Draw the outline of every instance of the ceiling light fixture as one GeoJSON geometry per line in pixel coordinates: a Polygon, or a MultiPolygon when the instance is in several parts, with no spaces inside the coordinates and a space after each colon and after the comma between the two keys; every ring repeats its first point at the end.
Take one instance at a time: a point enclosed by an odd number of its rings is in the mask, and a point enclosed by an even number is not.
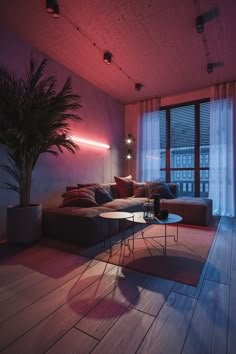
{"type": "Polygon", "coordinates": [[[106,63],[108,65],[112,64],[111,63],[112,54],[108,51],[104,52],[103,60],[105,64],[106,63]]]}
{"type": "Polygon", "coordinates": [[[53,18],[58,19],[59,17],[59,12],[60,14],[59,8],[59,4],[58,6],[57,0],[46,0],[46,9],[47,13],[52,14],[53,18]]]}
{"type": "Polygon", "coordinates": [[[198,16],[196,19],[196,29],[197,33],[203,33],[204,29],[204,21],[203,16],[198,16]]]}
{"type": "Polygon", "coordinates": [[[209,74],[213,72],[213,64],[212,63],[208,63],[207,66],[207,70],[208,74],[209,74]]]}
{"type": "MultiPolygon", "coordinates": [[[[65,13],[62,12],[61,14],[64,20],[66,20],[70,25],[74,27],[74,29],[82,35],[86,40],[90,42],[90,44],[100,52],[103,53],[103,61],[108,65],[112,64],[111,63],[134,84],[137,91],[140,91],[141,87],[143,87],[143,85],[139,83],[136,84],[134,79],[121,67],[113,60],[112,59],[113,55],[109,51],[105,51],[100,47],[97,44],[90,36],[90,35],[81,28],[78,24],[74,23],[72,19],[68,17],[65,13]]],[[[48,13],[52,14],[53,17],[57,19],[59,16],[60,11],[59,10],[59,6],[57,0],[46,0],[46,9],[48,13]]]]}
{"type": "Polygon", "coordinates": [[[143,86],[143,84],[139,83],[135,83],[135,89],[136,91],[140,91],[143,86]]]}
{"type": "Polygon", "coordinates": [[[46,11],[51,14],[52,14],[54,10],[53,11],[54,2],[56,1],[52,0],[46,0],[46,11]]]}
{"type": "Polygon", "coordinates": [[[215,62],[211,63],[208,63],[207,66],[207,70],[208,74],[212,73],[214,68],[220,67],[224,66],[224,62],[215,62]]]}
{"type": "Polygon", "coordinates": [[[60,13],[59,9],[59,5],[57,4],[55,4],[53,14],[52,15],[54,19],[58,19],[59,17],[59,13],[60,13]]]}

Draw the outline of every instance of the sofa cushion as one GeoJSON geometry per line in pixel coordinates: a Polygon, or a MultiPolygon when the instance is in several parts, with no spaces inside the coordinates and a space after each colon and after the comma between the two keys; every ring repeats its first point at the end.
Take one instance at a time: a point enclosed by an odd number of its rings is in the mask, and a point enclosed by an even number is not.
{"type": "Polygon", "coordinates": [[[113,199],[109,193],[101,186],[97,186],[95,189],[95,199],[97,203],[97,204],[101,205],[102,204],[112,201],[113,199]]]}
{"type": "Polygon", "coordinates": [[[132,175],[125,177],[120,177],[114,176],[115,182],[116,182],[119,194],[119,198],[124,198],[131,197],[133,194],[133,190],[132,175]]]}
{"type": "Polygon", "coordinates": [[[173,199],[177,197],[172,193],[168,184],[163,182],[146,182],[147,194],[148,198],[153,198],[153,195],[156,194],[160,194],[160,197],[162,198],[169,199],[173,199]]]}
{"type": "Polygon", "coordinates": [[[74,242],[80,245],[91,246],[105,239],[112,234],[117,234],[119,231],[119,224],[118,220],[114,220],[110,224],[107,219],[102,219],[99,215],[104,212],[110,212],[113,210],[102,206],[90,207],[92,208],[70,207],[63,208],[53,207],[44,207],[43,210],[42,220],[43,236],[45,237],[57,239],[65,241],[74,242]]]}
{"type": "Polygon", "coordinates": [[[123,211],[132,212],[141,211],[143,208],[143,203],[144,203],[146,199],[142,198],[137,198],[129,197],[131,198],[121,199],[123,198],[115,199],[113,201],[103,204],[103,207],[106,207],[114,210],[115,211],[123,211]]]}
{"type": "Polygon", "coordinates": [[[78,190],[71,190],[66,192],[62,195],[63,199],[63,201],[60,207],[76,206],[79,207],[87,207],[98,206],[98,204],[95,199],[95,190],[94,185],[90,187],[77,189],[78,190]]]}
{"type": "Polygon", "coordinates": [[[146,188],[145,183],[137,182],[133,180],[133,195],[135,198],[142,197],[146,197],[146,188]]]}

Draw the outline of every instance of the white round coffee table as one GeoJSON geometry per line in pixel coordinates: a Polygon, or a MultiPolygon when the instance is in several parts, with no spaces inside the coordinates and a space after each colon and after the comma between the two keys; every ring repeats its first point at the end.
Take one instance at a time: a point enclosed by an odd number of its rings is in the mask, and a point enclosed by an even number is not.
{"type": "MultiPolygon", "coordinates": [[[[149,218],[144,218],[144,213],[142,212],[136,212],[134,213],[133,214],[133,220],[135,223],[139,223],[149,225],[147,224],[158,225],[164,225],[165,230],[164,235],[156,236],[145,236],[143,229],[141,230],[142,238],[142,239],[151,238],[157,238],[164,237],[164,245],[158,242],[161,247],[162,245],[164,255],[166,255],[166,250],[167,246],[166,241],[167,241],[167,237],[174,237],[175,242],[179,241],[178,240],[178,223],[182,222],[182,217],[176,214],[172,214],[172,213],[169,214],[167,219],[163,220],[159,220],[159,219],[153,217],[149,218]],[[169,224],[176,224],[176,234],[170,235],[167,234],[167,225],[171,225],[169,224]]],[[[134,238],[137,239],[139,238],[134,238]]]]}
{"type": "MultiPolygon", "coordinates": [[[[120,222],[121,240],[117,241],[112,241],[111,236],[109,238],[109,244],[110,256],[112,256],[112,244],[115,244],[120,243],[122,247],[122,245],[128,246],[130,251],[133,251],[133,249],[131,249],[129,242],[126,242],[125,231],[125,221],[129,219],[131,219],[131,221],[134,221],[134,215],[133,213],[117,211],[112,211],[114,212],[106,212],[99,214],[100,217],[112,220],[119,220],[120,222]]],[[[133,242],[133,248],[134,246],[134,227],[132,236],[133,242]]]]}

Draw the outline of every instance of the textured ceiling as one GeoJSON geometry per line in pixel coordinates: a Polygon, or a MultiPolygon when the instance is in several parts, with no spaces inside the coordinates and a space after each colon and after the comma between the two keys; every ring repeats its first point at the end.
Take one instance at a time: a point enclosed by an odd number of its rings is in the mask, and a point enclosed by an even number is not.
{"type": "Polygon", "coordinates": [[[236,44],[235,40],[236,28],[236,0],[127,0],[58,0],[60,8],[60,17],[57,21],[45,11],[45,0],[39,0],[27,1],[21,0],[1,1],[0,22],[5,28],[11,31],[58,62],[62,64],[94,85],[123,103],[129,103],[153,97],[171,95],[206,87],[213,84],[236,79],[236,44]],[[195,27],[195,20],[198,15],[206,13],[216,8],[219,15],[206,23],[204,34],[197,34],[195,27]],[[109,66],[103,63],[103,53],[108,49],[113,55],[113,64],[109,66]],[[215,67],[212,74],[207,74],[207,65],[210,62],[224,63],[224,66],[215,67]],[[134,89],[135,81],[144,85],[139,92],[134,89]],[[207,41],[204,46],[204,36],[207,41]]]}

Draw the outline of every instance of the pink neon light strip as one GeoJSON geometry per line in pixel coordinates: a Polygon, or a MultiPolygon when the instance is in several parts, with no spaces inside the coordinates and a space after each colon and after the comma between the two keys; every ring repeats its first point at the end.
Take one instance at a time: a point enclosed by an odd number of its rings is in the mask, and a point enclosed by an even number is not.
{"type": "Polygon", "coordinates": [[[72,136],[71,139],[77,142],[86,144],[98,147],[101,147],[106,149],[110,149],[110,145],[101,143],[99,142],[94,141],[82,138],[76,136],[72,136]]]}

